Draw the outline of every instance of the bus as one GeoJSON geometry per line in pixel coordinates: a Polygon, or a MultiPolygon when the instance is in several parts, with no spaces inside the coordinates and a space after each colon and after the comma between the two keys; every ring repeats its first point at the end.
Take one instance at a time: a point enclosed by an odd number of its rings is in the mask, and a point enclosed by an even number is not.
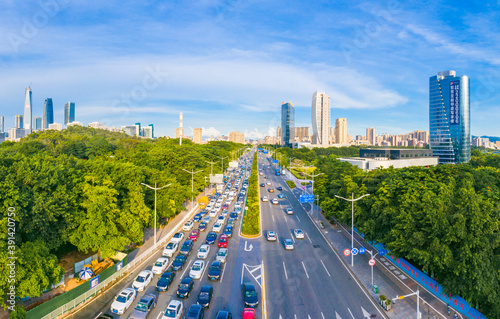
{"type": "Polygon", "coordinates": [[[281,172],[280,168],[276,168],[275,174],[276,176],[280,176],[281,172]]]}

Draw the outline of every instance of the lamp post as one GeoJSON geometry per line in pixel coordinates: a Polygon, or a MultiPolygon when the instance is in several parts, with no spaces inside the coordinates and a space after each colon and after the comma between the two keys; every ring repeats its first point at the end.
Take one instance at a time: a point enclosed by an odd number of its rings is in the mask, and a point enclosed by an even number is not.
{"type": "Polygon", "coordinates": [[[203,170],[201,170],[194,172],[194,168],[192,171],[185,170],[187,169],[181,169],[188,173],[192,174],[192,201],[191,201],[193,205],[193,201],[194,185],[194,174],[201,172],[203,170]]]}
{"type": "MultiPolygon", "coordinates": [[[[309,174],[305,173],[308,175],[312,176],[312,193],[314,196],[314,177],[319,176],[325,173],[313,174],[309,174]]],[[[313,216],[313,204],[315,203],[311,204],[311,216],[313,216]]],[[[319,203],[319,196],[318,198],[318,205],[319,203]]],[[[319,214],[318,216],[318,222],[319,220],[319,214]]],[[[319,206],[318,209],[319,211],[319,206]]]]}
{"type": "MultiPolygon", "coordinates": [[[[354,237],[354,231],[353,227],[354,215],[354,202],[359,200],[363,198],[364,197],[368,196],[371,194],[366,194],[361,196],[361,197],[354,199],[354,193],[352,193],[352,199],[347,199],[337,195],[335,195],[335,197],[343,199],[352,203],[352,208],[351,233],[351,251],[353,247],[354,249],[354,243],[353,245],[354,237]]],[[[354,256],[351,252],[351,265],[353,268],[353,261],[354,256]]]]}
{"type": "Polygon", "coordinates": [[[289,170],[291,170],[291,163],[292,159],[297,159],[293,157],[290,157],[289,160],[290,161],[289,170]]]}
{"type": "Polygon", "coordinates": [[[222,174],[224,174],[223,163],[224,159],[225,159],[229,158],[227,157],[218,156],[218,158],[222,159],[221,168],[222,174]]]}
{"type": "Polygon", "coordinates": [[[154,247],[156,248],[157,237],[156,236],[156,225],[157,207],[157,190],[160,190],[167,187],[171,185],[171,184],[158,188],[157,189],[157,184],[155,181],[155,187],[150,186],[144,183],[139,183],[142,185],[154,190],[155,192],[155,211],[154,230],[154,247]]]}

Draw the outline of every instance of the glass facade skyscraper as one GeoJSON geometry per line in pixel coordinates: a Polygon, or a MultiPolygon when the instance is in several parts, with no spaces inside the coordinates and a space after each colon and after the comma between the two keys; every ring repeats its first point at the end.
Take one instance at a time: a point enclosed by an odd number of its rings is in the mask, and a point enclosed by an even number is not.
{"type": "Polygon", "coordinates": [[[290,102],[286,102],[288,103],[283,102],[281,112],[281,145],[292,148],[294,144],[295,140],[294,133],[294,105],[290,102]]]}
{"type": "Polygon", "coordinates": [[[1,116],[0,114],[0,133],[3,133],[4,131],[4,116],[1,116]]]}
{"type": "Polygon", "coordinates": [[[75,121],[75,103],[73,102],[69,102],[65,104],[64,109],[65,112],[64,123],[66,125],[70,123],[75,121]]]}
{"type": "Polygon", "coordinates": [[[43,129],[48,129],[48,125],[54,123],[53,110],[53,105],[52,98],[47,98],[46,100],[45,98],[44,109],[43,123],[42,125],[43,129]]]}
{"type": "Polygon", "coordinates": [[[30,87],[27,87],[25,91],[24,115],[24,128],[26,132],[26,136],[27,135],[31,133],[33,129],[32,118],[32,92],[30,87]]]}
{"type": "Polygon", "coordinates": [[[470,129],[470,109],[469,78],[466,76],[456,76],[456,71],[440,71],[437,76],[430,77],[429,82],[429,111],[430,145],[433,152],[433,156],[439,156],[439,164],[453,164],[468,163],[470,159],[470,146],[471,142],[470,129]]]}

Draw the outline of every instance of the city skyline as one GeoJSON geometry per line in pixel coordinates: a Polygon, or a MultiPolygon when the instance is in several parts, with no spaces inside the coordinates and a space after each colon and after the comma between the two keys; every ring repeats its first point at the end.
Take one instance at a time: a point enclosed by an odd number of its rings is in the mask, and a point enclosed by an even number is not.
{"type": "Polygon", "coordinates": [[[117,127],[137,122],[156,124],[157,136],[173,136],[177,123],[177,115],[181,110],[189,120],[184,128],[206,127],[221,132],[239,130],[254,138],[273,134],[279,125],[281,101],[291,101],[295,104],[296,126],[310,125],[310,95],[318,89],[331,97],[332,120],[345,117],[349,122],[348,135],[363,134],[367,127],[376,127],[377,131],[396,134],[414,130],[428,130],[428,78],[441,70],[452,69],[471,78],[471,131],[473,135],[499,135],[495,119],[500,115],[497,67],[500,61],[495,58],[499,45],[486,39],[494,38],[499,29],[491,21],[496,21],[498,5],[483,3],[466,4],[451,2],[432,3],[434,10],[421,9],[414,1],[404,4],[348,2],[333,5],[292,1],[284,11],[282,2],[230,2],[210,1],[184,5],[173,3],[126,4],[110,1],[88,7],[72,3],[60,3],[44,24],[37,25],[34,35],[23,35],[24,25],[45,10],[33,0],[19,5],[8,1],[0,5],[6,16],[2,24],[6,38],[0,47],[0,52],[5,76],[0,93],[0,114],[5,116],[6,127],[13,127],[14,115],[23,113],[20,109],[23,89],[32,81],[33,115],[42,116],[45,97],[53,97],[55,122],[63,123],[63,103],[70,100],[78,103],[78,120],[84,123],[98,122],[117,127]],[[281,21],[298,21],[291,26],[281,21]],[[455,19],[447,19],[451,11],[455,19]]]}

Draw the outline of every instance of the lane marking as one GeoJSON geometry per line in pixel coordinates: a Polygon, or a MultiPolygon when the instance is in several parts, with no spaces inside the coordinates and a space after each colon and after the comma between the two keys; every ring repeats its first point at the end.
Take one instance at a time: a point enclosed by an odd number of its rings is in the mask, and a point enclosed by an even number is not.
{"type": "Polygon", "coordinates": [[[162,316],[162,312],[161,311],[157,317],[157,319],[158,319],[162,316]]]}
{"type": "Polygon", "coordinates": [[[295,315],[294,313],[294,318],[297,319],[296,313],[295,315]]]}
{"type": "Polygon", "coordinates": [[[324,314],[321,312],[322,319],[325,319],[324,314]]]}
{"type": "Polygon", "coordinates": [[[297,214],[296,217],[300,223],[300,220],[297,214]]]}
{"type": "Polygon", "coordinates": [[[262,292],[263,304],[262,310],[263,314],[263,319],[267,319],[267,309],[266,298],[265,279],[264,267],[264,263],[262,262],[261,266],[262,272],[262,283],[261,288],[262,292]]]}
{"type": "Polygon", "coordinates": [[[355,319],[355,318],[352,313],[350,309],[348,308],[347,308],[353,319],[355,319]]]}
{"type": "Polygon", "coordinates": [[[275,220],[274,215],[271,215],[272,217],[273,222],[275,222],[275,220]]]}
{"type": "Polygon", "coordinates": [[[325,265],[322,260],[320,260],[323,266],[329,277],[331,277],[331,276],[325,265]]]}
{"type": "Polygon", "coordinates": [[[309,276],[307,272],[306,268],[303,262],[301,262],[305,271],[307,278],[309,278],[309,276]]]}
{"type": "Polygon", "coordinates": [[[186,272],[190,267],[190,265],[192,261],[193,260],[189,261],[188,265],[185,269],[181,276],[183,279],[186,272]]]}
{"type": "Polygon", "coordinates": [[[224,275],[226,267],[226,263],[224,263],[224,267],[222,268],[224,268],[222,273],[220,281],[222,282],[224,275]]]}
{"type": "Polygon", "coordinates": [[[203,272],[200,278],[200,280],[203,279],[205,273],[208,267],[208,264],[205,263],[204,271],[203,272]]]}
{"type": "Polygon", "coordinates": [[[288,279],[286,268],[285,264],[283,261],[283,265],[286,279],[288,279]]]}
{"type": "Polygon", "coordinates": [[[312,244],[312,241],[306,232],[306,235],[311,244],[312,244]]]}

